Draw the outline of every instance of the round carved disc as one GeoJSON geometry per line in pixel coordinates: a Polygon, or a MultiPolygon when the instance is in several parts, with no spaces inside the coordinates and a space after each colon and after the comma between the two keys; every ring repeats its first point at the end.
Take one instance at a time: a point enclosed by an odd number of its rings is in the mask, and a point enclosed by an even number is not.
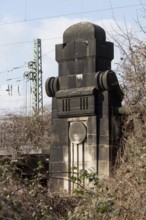
{"type": "Polygon", "coordinates": [[[86,128],[83,123],[79,122],[73,122],[70,127],[69,130],[69,137],[71,141],[72,142],[76,144],[82,143],[86,137],[86,128]]]}

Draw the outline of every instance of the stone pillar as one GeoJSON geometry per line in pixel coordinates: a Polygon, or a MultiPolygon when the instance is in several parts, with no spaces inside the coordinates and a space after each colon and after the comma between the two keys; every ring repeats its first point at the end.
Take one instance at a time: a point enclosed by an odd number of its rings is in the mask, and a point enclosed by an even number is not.
{"type": "Polygon", "coordinates": [[[52,192],[71,192],[74,187],[68,180],[71,174],[72,167],[76,167],[78,173],[82,169],[93,169],[98,173],[99,177],[107,177],[110,175],[114,162],[115,153],[117,148],[117,144],[119,137],[119,118],[115,113],[114,109],[120,107],[123,94],[120,89],[116,75],[111,69],[111,61],[113,58],[113,43],[106,41],[105,31],[100,27],[88,22],[81,22],[70,27],[64,32],[63,39],[63,44],[56,45],[56,61],[58,62],[59,70],[58,77],[50,77],[46,82],[46,92],[48,96],[52,97],[52,132],[51,141],[50,164],[50,188],[52,192]]]}

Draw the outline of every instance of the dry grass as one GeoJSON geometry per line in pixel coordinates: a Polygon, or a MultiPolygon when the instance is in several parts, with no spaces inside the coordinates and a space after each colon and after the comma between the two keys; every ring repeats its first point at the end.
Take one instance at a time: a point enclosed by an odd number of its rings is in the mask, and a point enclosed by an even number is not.
{"type": "Polygon", "coordinates": [[[74,220],[83,219],[116,220],[146,220],[146,151],[145,134],[146,128],[145,117],[146,109],[145,109],[129,116],[126,121],[124,129],[123,143],[125,147],[123,155],[119,155],[118,161],[120,161],[120,166],[116,168],[113,176],[105,180],[99,181],[96,188],[96,192],[78,197],[79,196],[71,197],[59,197],[48,195],[48,190],[40,185],[39,178],[37,175],[34,179],[26,180],[22,180],[16,175],[15,168],[12,164],[6,163],[1,165],[0,170],[0,219],[33,219],[37,220],[44,219],[42,220],[53,219],[51,220],[60,219],[65,219],[74,220]],[[141,127],[141,133],[138,129],[134,129],[133,124],[136,117],[137,126],[141,127]],[[128,125],[132,123],[132,127],[128,125]]]}

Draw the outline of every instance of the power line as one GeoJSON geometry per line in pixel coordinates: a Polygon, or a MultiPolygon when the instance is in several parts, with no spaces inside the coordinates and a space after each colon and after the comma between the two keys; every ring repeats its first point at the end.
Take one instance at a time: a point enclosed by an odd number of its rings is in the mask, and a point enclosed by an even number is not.
{"type": "MultiPolygon", "coordinates": [[[[14,67],[8,70],[1,71],[0,74],[12,72],[15,70],[16,70],[27,67],[27,64],[22,64],[24,65],[14,67]]],[[[44,57],[49,54],[53,52],[55,49],[53,49],[51,50],[46,53],[41,56],[44,57]]],[[[10,79],[5,79],[8,81],[9,80],[16,79],[18,78],[14,78],[10,79]]]]}
{"type": "MultiPolygon", "coordinates": [[[[33,40],[29,40],[31,41],[24,41],[16,42],[8,43],[0,44],[0,48],[2,46],[11,46],[15,45],[24,44],[33,43],[33,40]]],[[[43,41],[49,41],[58,39],[62,39],[61,35],[59,38],[59,36],[57,37],[48,38],[44,39],[40,39],[43,41]]],[[[141,30],[135,30],[136,33],[141,32],[141,30]]],[[[51,53],[53,50],[53,49],[47,53],[46,54],[51,53]]],[[[107,32],[111,33],[112,32],[113,34],[113,31],[108,31],[107,32]]],[[[141,27],[144,28],[146,28],[146,26],[141,27]]],[[[119,30],[114,30],[114,31],[118,31],[119,30]]],[[[45,53],[44,55],[41,56],[45,56],[45,53]]]]}
{"type": "Polygon", "coordinates": [[[34,41],[31,40],[29,41],[16,42],[12,43],[0,44],[0,46],[9,46],[13,45],[22,44],[32,43],[34,41]]]}
{"type": "Polygon", "coordinates": [[[22,69],[20,68],[25,68],[26,66],[26,64],[20,66],[14,67],[11,69],[3,71],[0,72],[0,74],[12,72],[15,70],[22,69]]]}
{"type": "MultiPolygon", "coordinates": [[[[39,18],[29,19],[22,21],[17,21],[5,23],[0,24],[1,25],[2,25],[13,23],[20,22],[24,22],[28,21],[26,22],[32,21],[46,19],[46,18],[49,19],[55,17],[70,15],[75,15],[80,14],[80,12],[76,12],[74,13],[70,13],[62,15],[57,15],[46,17],[39,18]]],[[[124,8],[134,7],[141,6],[141,4],[133,4],[124,6],[113,7],[112,10],[116,10],[124,8]]],[[[110,8],[96,9],[98,10],[85,11],[81,13],[84,14],[98,12],[111,10],[111,6],[110,8]]],[[[9,45],[22,44],[31,43],[34,41],[26,41],[22,42],[17,42],[5,44],[0,44],[0,46],[5,46],[9,45]]],[[[0,72],[0,74],[5,73],[11,72],[17,69],[21,68],[23,67],[16,67],[12,68],[12,69],[0,72]]],[[[52,38],[42,39],[42,41],[52,40],[56,39],[60,39],[62,37],[54,37],[52,38]]],[[[54,49],[52,50],[47,53],[41,56],[43,56],[43,57],[52,52],[53,50],[54,52],[54,49]]],[[[146,3],[143,3],[144,6],[146,3]]]]}
{"type": "MultiPolygon", "coordinates": [[[[10,43],[0,44],[0,48],[2,46],[11,46],[15,45],[24,44],[33,43],[33,40],[29,40],[31,41],[23,41],[10,43]]],[[[62,39],[61,35],[60,37],[58,36],[59,37],[55,37],[44,39],[40,39],[43,41],[47,41],[59,39],[62,39]]],[[[136,33],[141,32],[141,30],[135,30],[136,33]]],[[[53,49],[47,53],[46,54],[50,53],[54,50],[53,49]]],[[[108,31],[106,31],[110,33],[111,32],[113,33],[113,31],[108,31]]],[[[143,28],[146,28],[146,26],[143,26],[143,28]]],[[[46,55],[41,55],[44,56],[46,55]]]]}
{"type": "Polygon", "coordinates": [[[17,81],[15,82],[19,82],[26,79],[22,78],[23,77],[16,77],[14,78],[10,78],[6,79],[6,81],[10,81],[15,80],[17,81]],[[17,79],[17,80],[16,80],[16,79],[17,79]]]}
{"type": "MultiPolygon", "coordinates": [[[[24,41],[16,42],[8,43],[0,44],[0,46],[10,46],[14,45],[23,44],[33,43],[33,40],[29,40],[31,41],[24,41]]],[[[53,37],[51,38],[41,39],[42,41],[46,41],[58,39],[61,39],[61,37],[53,37]]]]}
{"type": "Polygon", "coordinates": [[[55,49],[53,49],[48,52],[42,55],[42,57],[44,57],[51,53],[55,51],[55,49]]]}
{"type": "MultiPolygon", "coordinates": [[[[106,8],[100,9],[92,10],[81,12],[76,12],[63,14],[57,15],[52,16],[40,17],[29,19],[18,20],[10,22],[8,22],[0,23],[0,26],[7,25],[9,25],[19,23],[31,22],[47,19],[62,17],[69,16],[77,15],[86,14],[100,12],[107,11],[111,11],[111,6],[110,8],[106,8]]],[[[112,8],[112,10],[116,10],[128,8],[141,6],[141,4],[137,3],[139,4],[134,4],[122,6],[117,6],[112,8]]],[[[146,3],[143,3],[143,5],[146,5],[146,3]]]]}

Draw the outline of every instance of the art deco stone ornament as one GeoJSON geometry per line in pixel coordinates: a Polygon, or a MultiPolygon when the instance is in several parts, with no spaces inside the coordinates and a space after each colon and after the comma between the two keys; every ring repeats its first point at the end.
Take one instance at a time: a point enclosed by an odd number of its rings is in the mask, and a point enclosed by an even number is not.
{"type": "Polygon", "coordinates": [[[56,60],[58,63],[58,77],[50,77],[46,82],[46,92],[48,96],[52,97],[52,128],[51,143],[50,166],[50,188],[52,192],[71,192],[75,186],[66,180],[71,176],[72,167],[77,167],[77,172],[82,169],[94,169],[100,178],[106,177],[110,176],[115,159],[119,140],[120,118],[116,113],[115,109],[121,106],[123,94],[120,88],[116,75],[111,69],[111,62],[114,56],[113,47],[113,43],[106,41],[106,35],[104,30],[100,27],[94,24],[87,22],[81,22],[70,27],[63,33],[63,43],[56,46],[56,60]]]}

